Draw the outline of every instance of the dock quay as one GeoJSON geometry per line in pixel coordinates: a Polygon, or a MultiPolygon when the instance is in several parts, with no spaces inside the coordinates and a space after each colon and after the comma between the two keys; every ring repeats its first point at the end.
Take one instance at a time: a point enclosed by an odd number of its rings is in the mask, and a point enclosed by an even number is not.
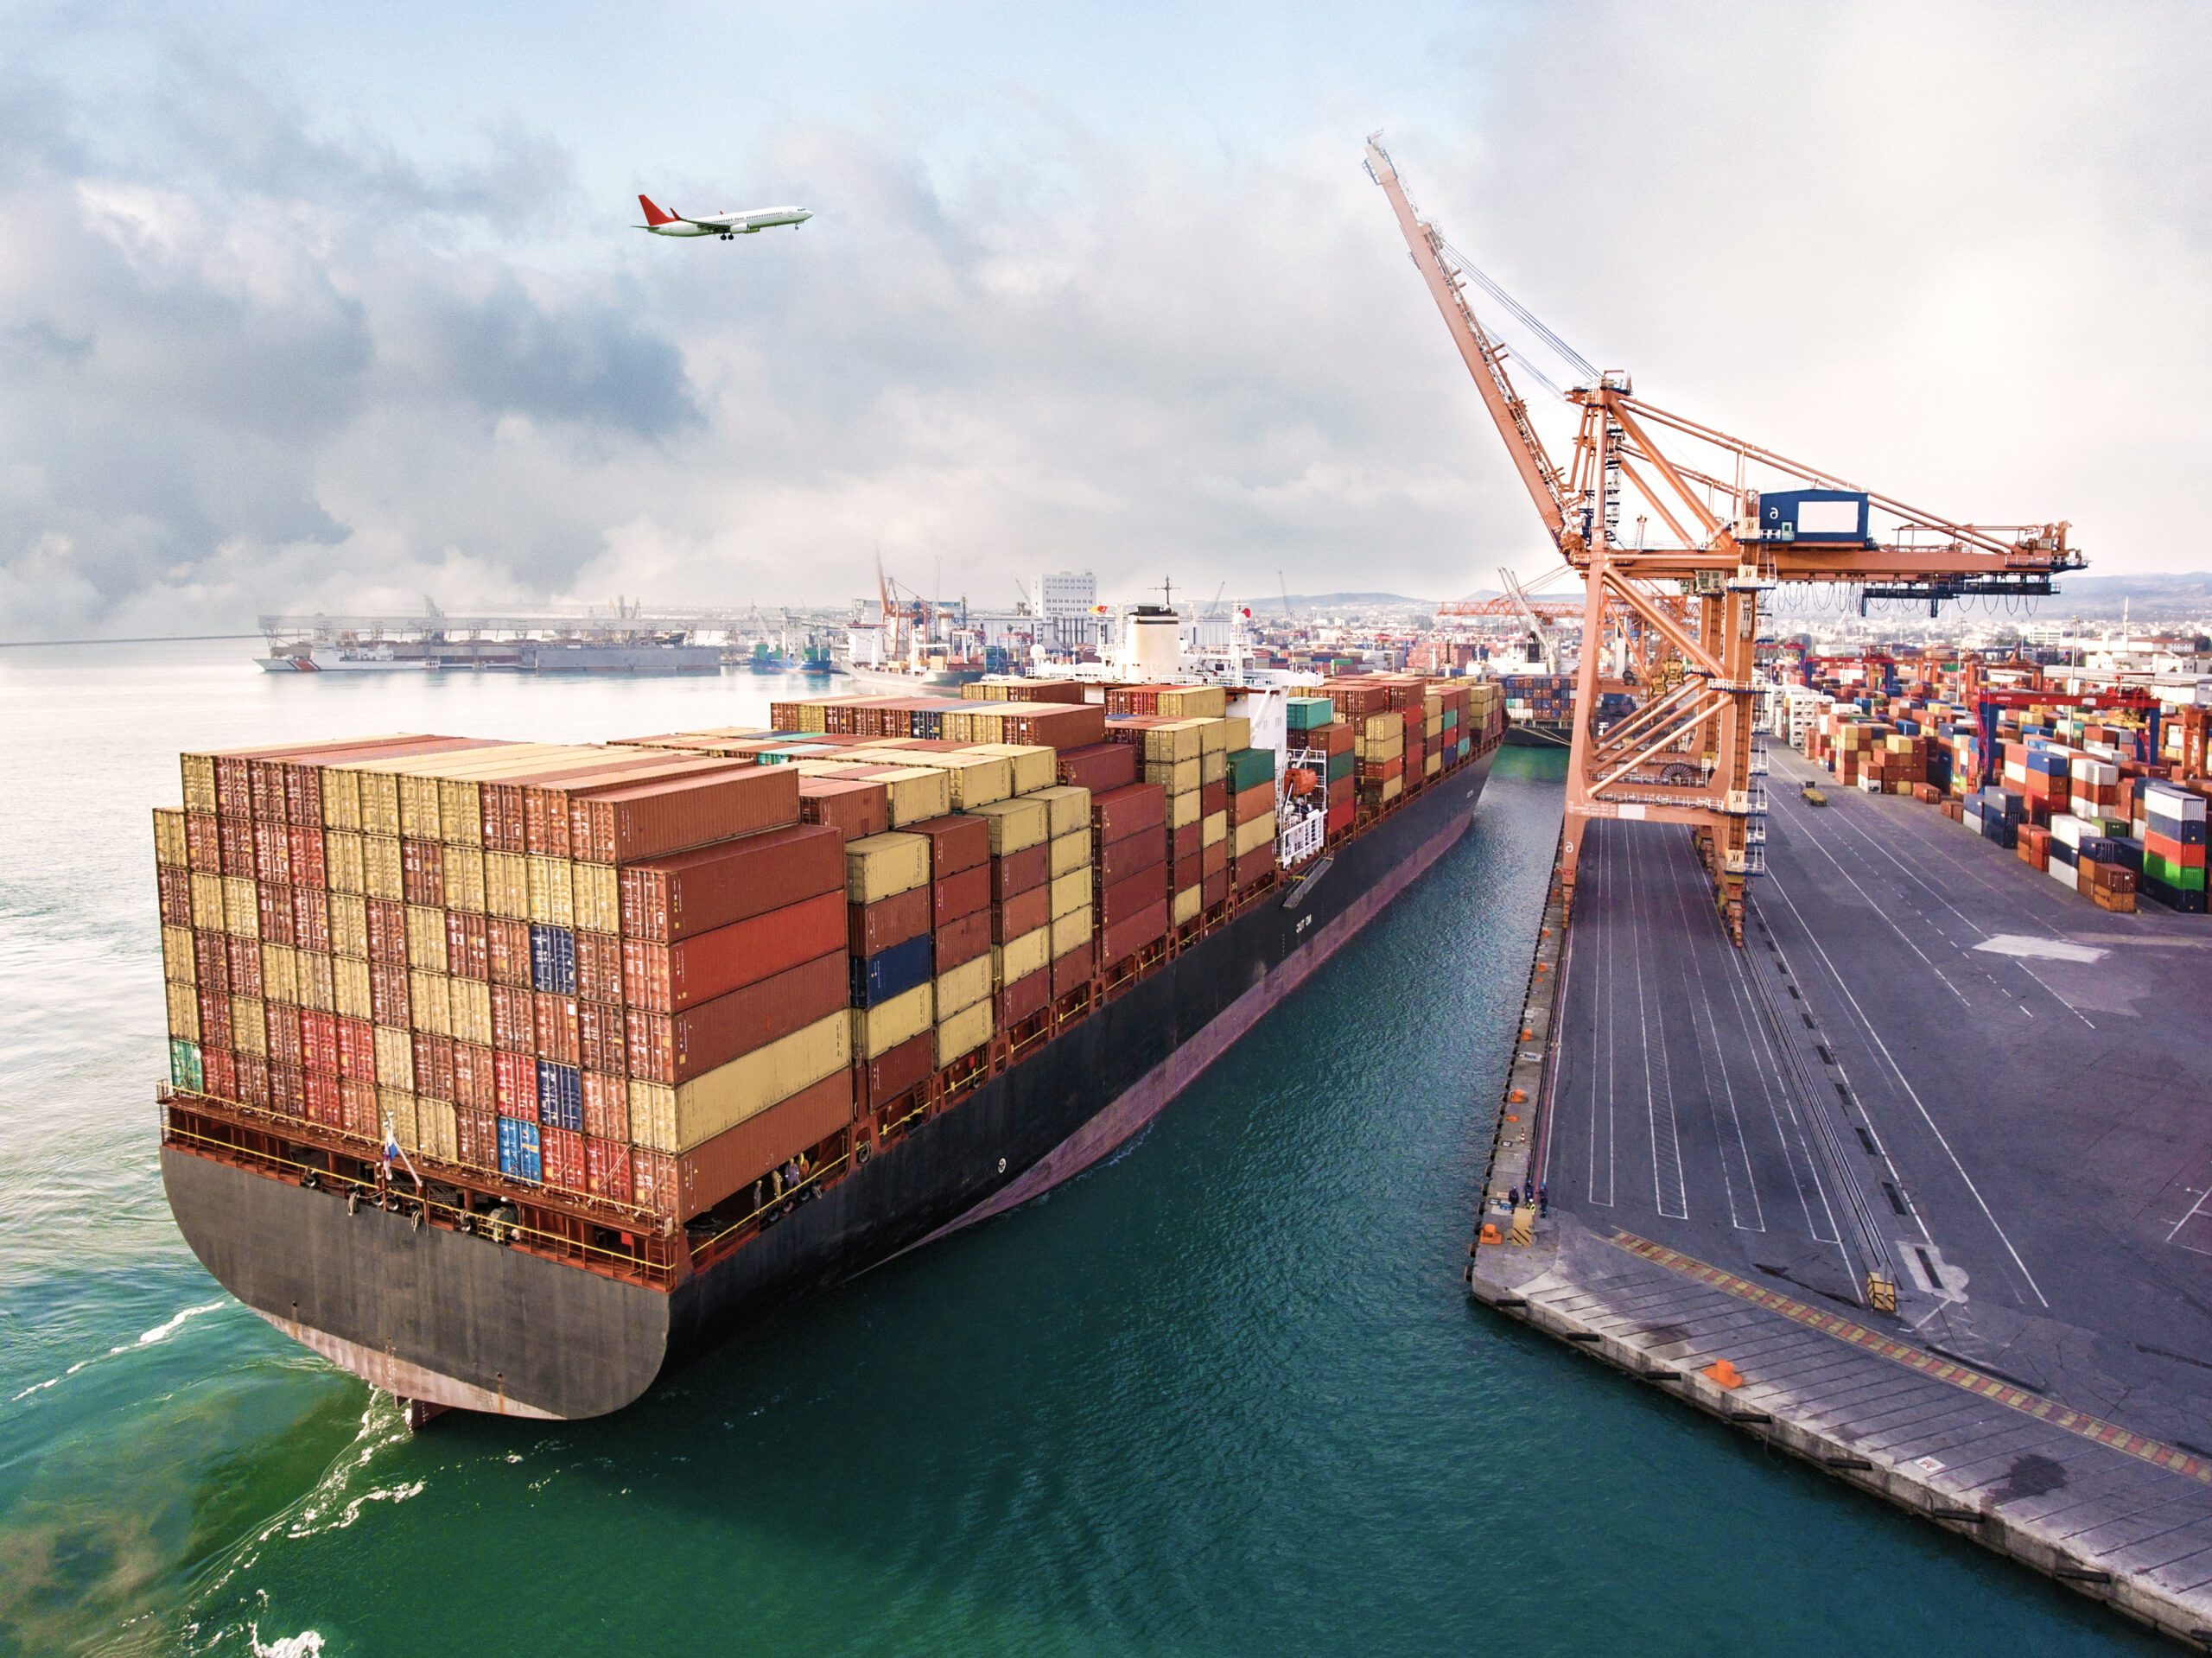
{"type": "Polygon", "coordinates": [[[1827,776],[1799,755],[1777,754],[1765,878],[1753,884],[1744,948],[1731,944],[1683,829],[1614,819],[1589,822],[1571,916],[1554,892],[1538,939],[1465,1275],[1472,1296],[1829,1473],[2199,1648],[2212,1650],[2212,931],[2196,916],[2104,912],[1915,800],[1830,788],[1826,807],[1799,799],[1796,786],[1827,776]]]}

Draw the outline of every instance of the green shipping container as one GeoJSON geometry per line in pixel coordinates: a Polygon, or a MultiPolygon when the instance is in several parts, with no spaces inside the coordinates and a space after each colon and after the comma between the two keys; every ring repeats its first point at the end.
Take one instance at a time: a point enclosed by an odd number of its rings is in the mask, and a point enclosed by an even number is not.
{"type": "Polygon", "coordinates": [[[1291,697],[1287,699],[1287,725],[1291,731],[1305,731],[1332,723],[1334,717],[1333,700],[1327,697],[1291,697]]]}
{"type": "Polygon", "coordinates": [[[2184,866],[2175,863],[2158,854],[2145,851],[2144,861],[2145,873],[2171,886],[2186,891],[2206,891],[2206,868],[2202,866],[2184,866]]]}
{"type": "Polygon", "coordinates": [[[173,1039],[169,1044],[173,1086],[181,1090],[195,1093],[204,1092],[204,1073],[199,1045],[189,1041],[173,1039]]]}
{"type": "Polygon", "coordinates": [[[1237,793],[1271,782],[1275,775],[1275,752],[1272,749],[1245,748],[1228,753],[1226,759],[1226,773],[1230,792],[1237,793]]]}
{"type": "Polygon", "coordinates": [[[1342,753],[1331,756],[1328,766],[1328,779],[1332,782],[1352,775],[1357,756],[1350,751],[1342,753]]]}

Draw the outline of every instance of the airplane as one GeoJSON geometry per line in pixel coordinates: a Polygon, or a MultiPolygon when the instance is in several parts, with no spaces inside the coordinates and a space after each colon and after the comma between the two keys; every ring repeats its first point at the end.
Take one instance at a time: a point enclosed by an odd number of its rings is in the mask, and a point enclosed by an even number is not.
{"type": "Polygon", "coordinates": [[[642,194],[638,199],[648,222],[637,227],[661,236],[686,237],[718,236],[724,239],[786,225],[796,228],[812,216],[810,210],[798,206],[787,206],[691,218],[664,212],[642,194]]]}

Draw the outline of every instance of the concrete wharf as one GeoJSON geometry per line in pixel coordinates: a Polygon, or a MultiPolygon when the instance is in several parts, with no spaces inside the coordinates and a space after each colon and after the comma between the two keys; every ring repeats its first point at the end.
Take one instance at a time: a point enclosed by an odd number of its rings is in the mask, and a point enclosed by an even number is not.
{"type": "Polygon", "coordinates": [[[2212,1650],[2212,931],[2200,917],[2107,914],[1922,804],[1839,788],[1815,765],[1786,752],[1775,756],[1767,878],[1755,884],[1745,948],[1730,945],[1683,830],[1612,819],[1590,824],[1573,917],[1547,907],[1467,1274],[1473,1295],[1821,1468],[2193,1644],[2212,1650]],[[1796,785],[1818,780],[1831,804],[1806,804],[1796,785]]]}

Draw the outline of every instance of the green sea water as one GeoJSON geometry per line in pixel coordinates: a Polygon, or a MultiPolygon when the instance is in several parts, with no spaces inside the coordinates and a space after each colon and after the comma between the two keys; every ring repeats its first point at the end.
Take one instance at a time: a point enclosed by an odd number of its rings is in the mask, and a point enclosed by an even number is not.
{"type": "Polygon", "coordinates": [[[609,1420],[546,1426],[450,1418],[410,1439],[388,1401],[285,1340],[213,1285],[169,1224],[156,1173],[152,1087],[163,1064],[149,807],[175,801],[178,749],[405,728],[588,740],[759,718],[782,682],[747,677],[606,684],[487,677],[264,677],[236,645],[0,651],[0,1652],[432,1654],[2058,1654],[2163,1649],[2074,1596],[1881,1507],[1469,1304],[1456,1276],[1560,809],[1557,755],[1507,750],[1465,842],[1120,1154],[1040,1200],[785,1313],[609,1420]]]}

